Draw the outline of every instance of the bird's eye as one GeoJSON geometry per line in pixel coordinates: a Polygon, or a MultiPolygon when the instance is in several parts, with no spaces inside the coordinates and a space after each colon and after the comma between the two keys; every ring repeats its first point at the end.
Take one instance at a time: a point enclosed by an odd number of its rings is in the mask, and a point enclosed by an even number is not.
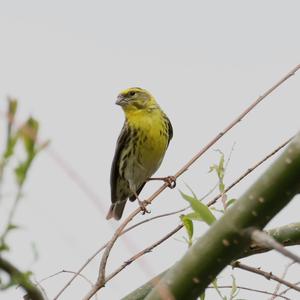
{"type": "Polygon", "coordinates": [[[130,91],[129,94],[131,96],[133,96],[137,93],[134,91],[130,91]]]}

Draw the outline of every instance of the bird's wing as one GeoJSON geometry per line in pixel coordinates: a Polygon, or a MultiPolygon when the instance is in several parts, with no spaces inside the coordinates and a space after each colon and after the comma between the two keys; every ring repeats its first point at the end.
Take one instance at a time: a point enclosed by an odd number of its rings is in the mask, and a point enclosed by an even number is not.
{"type": "Polygon", "coordinates": [[[167,122],[168,130],[168,146],[173,136],[173,128],[171,123],[168,117],[166,115],[165,117],[167,122]]]}
{"type": "Polygon", "coordinates": [[[120,195],[117,195],[117,186],[121,178],[120,177],[119,169],[120,159],[121,153],[124,148],[125,145],[129,142],[130,136],[130,131],[128,127],[126,122],[125,122],[122,129],[117,141],[116,146],[114,157],[112,162],[110,178],[111,192],[111,199],[112,203],[113,203],[118,201],[122,199],[118,199],[120,195]]]}

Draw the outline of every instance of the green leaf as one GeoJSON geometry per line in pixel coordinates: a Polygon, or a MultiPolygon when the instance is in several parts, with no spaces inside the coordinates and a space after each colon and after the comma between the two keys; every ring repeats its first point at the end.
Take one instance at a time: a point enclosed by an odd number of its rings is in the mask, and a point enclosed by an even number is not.
{"type": "Polygon", "coordinates": [[[24,144],[28,157],[29,157],[33,158],[35,154],[35,148],[38,130],[39,129],[39,125],[38,121],[31,117],[30,117],[22,127],[20,130],[20,134],[23,140],[24,144]]]}
{"type": "Polygon", "coordinates": [[[238,291],[236,283],[236,279],[235,279],[234,275],[231,275],[232,279],[232,287],[230,295],[230,300],[233,300],[237,295],[239,291],[238,291]]]}
{"type": "Polygon", "coordinates": [[[196,194],[194,192],[190,186],[188,184],[184,183],[185,185],[189,190],[192,194],[194,198],[197,198],[196,194]]]}
{"type": "Polygon", "coordinates": [[[222,194],[224,192],[225,188],[225,186],[223,182],[219,182],[219,190],[222,194]]]}
{"type": "Polygon", "coordinates": [[[193,224],[192,220],[185,216],[182,216],[180,217],[183,224],[187,232],[188,236],[188,243],[190,247],[192,243],[193,233],[193,224]]]}
{"type": "Polygon", "coordinates": [[[227,200],[226,204],[228,208],[231,204],[232,205],[238,200],[234,199],[229,199],[230,200],[227,200]]]}
{"type": "Polygon", "coordinates": [[[7,231],[9,231],[14,230],[19,228],[19,226],[14,224],[9,224],[7,227],[7,231]]]}
{"type": "Polygon", "coordinates": [[[210,166],[208,173],[209,172],[210,173],[214,171],[216,171],[217,173],[218,167],[218,166],[214,164],[215,165],[210,166]]]}
{"type": "Polygon", "coordinates": [[[193,213],[189,213],[185,215],[186,217],[194,221],[203,221],[202,217],[201,216],[201,215],[196,212],[191,212],[193,213]]]}
{"type": "Polygon", "coordinates": [[[217,278],[215,278],[212,282],[212,284],[219,296],[222,300],[227,300],[227,297],[222,295],[222,294],[219,288],[218,287],[217,278]]]}
{"type": "Polygon", "coordinates": [[[14,134],[16,135],[12,135],[8,136],[6,148],[3,156],[6,160],[12,156],[14,152],[15,146],[18,140],[19,136],[18,134],[14,134]]]}
{"type": "Polygon", "coordinates": [[[215,217],[207,206],[199,201],[199,200],[184,193],[180,191],[181,195],[185,200],[189,202],[193,210],[201,217],[203,221],[209,225],[211,225],[216,219],[215,217]]]}
{"type": "Polygon", "coordinates": [[[10,116],[9,117],[9,118],[13,118],[15,116],[17,109],[18,104],[17,99],[9,98],[8,99],[8,112],[10,116]]]}
{"type": "Polygon", "coordinates": [[[25,161],[24,163],[20,163],[15,169],[16,180],[18,184],[18,185],[22,185],[24,182],[25,181],[28,168],[27,164],[25,161]]]}
{"type": "Polygon", "coordinates": [[[10,250],[9,246],[5,243],[1,242],[0,247],[0,252],[9,251],[10,250]]]}

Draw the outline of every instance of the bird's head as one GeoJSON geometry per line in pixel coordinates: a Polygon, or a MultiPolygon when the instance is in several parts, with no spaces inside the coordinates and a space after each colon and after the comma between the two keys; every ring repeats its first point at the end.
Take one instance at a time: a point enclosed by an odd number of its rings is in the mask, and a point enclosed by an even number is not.
{"type": "Polygon", "coordinates": [[[141,88],[135,87],[131,88],[129,88],[123,91],[118,95],[117,99],[116,104],[121,106],[125,112],[131,112],[141,110],[150,110],[158,107],[154,97],[146,90],[141,88]]]}

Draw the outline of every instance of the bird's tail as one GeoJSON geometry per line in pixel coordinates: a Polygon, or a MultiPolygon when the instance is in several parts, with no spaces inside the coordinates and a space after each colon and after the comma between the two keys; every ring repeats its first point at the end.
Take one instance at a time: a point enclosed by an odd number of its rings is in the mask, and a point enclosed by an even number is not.
{"type": "Polygon", "coordinates": [[[119,220],[122,216],[123,212],[126,202],[127,201],[119,201],[112,204],[111,205],[108,213],[106,217],[107,221],[108,220],[112,218],[119,220]]]}

